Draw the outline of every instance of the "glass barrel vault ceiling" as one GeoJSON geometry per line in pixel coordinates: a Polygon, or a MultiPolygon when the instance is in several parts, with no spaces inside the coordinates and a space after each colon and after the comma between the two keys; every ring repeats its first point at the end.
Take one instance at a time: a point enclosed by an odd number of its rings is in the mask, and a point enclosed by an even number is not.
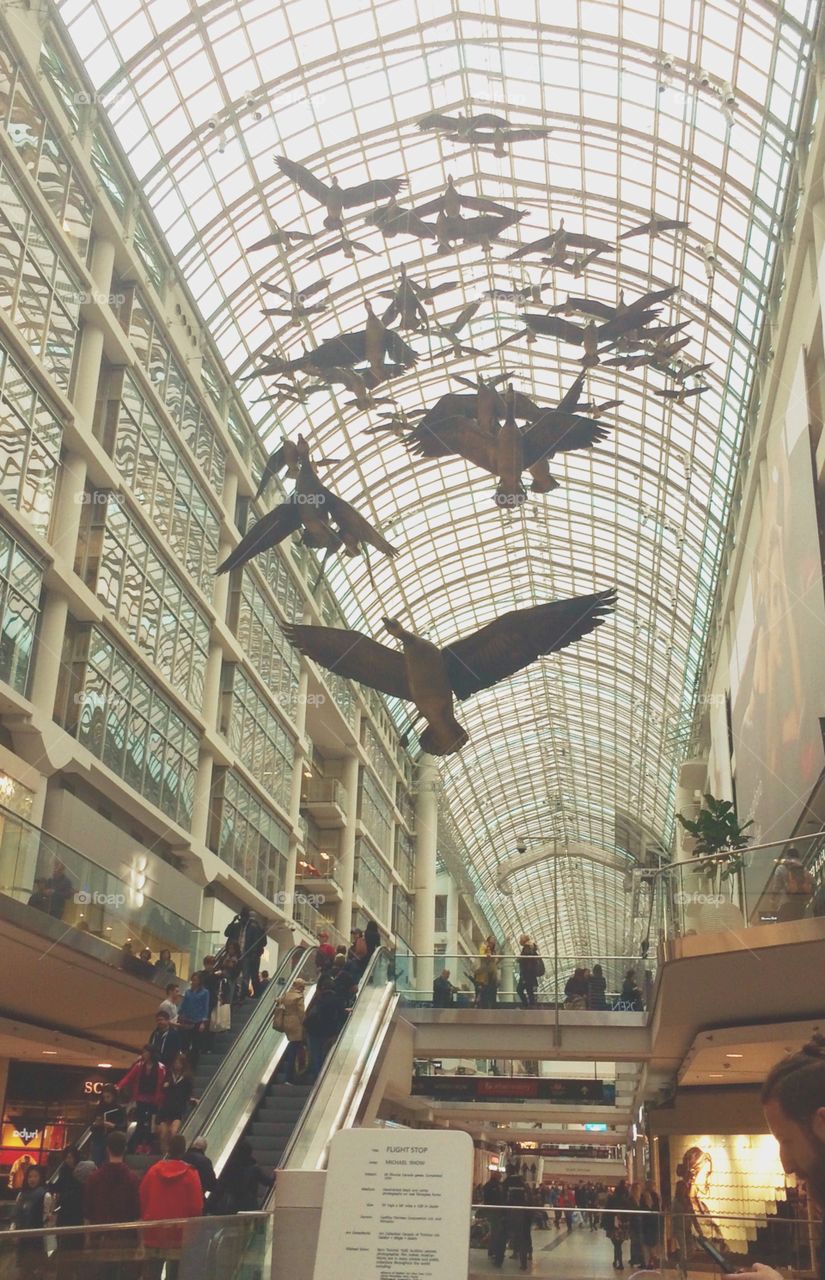
{"type": "MultiPolygon", "coordinates": [[[[585,854],[564,865],[559,921],[560,952],[615,952],[628,942],[631,911],[624,873],[632,857],[618,834],[634,822],[669,844],[680,746],[691,717],[744,412],[752,378],[818,11],[816,0],[606,0],[464,0],[62,0],[59,11],[233,377],[246,374],[264,350],[291,356],[333,334],[362,327],[365,298],[374,299],[406,262],[414,279],[458,282],[436,307],[447,320],[486,291],[540,279],[535,259],[508,264],[501,246],[439,255],[433,242],[381,237],[357,209],[348,216],[348,231],[375,251],[350,262],[341,254],[307,265],[311,246],[248,252],[273,226],[319,233],[324,211],[277,172],[272,155],[283,154],[345,184],[392,175],[409,178],[408,205],[434,198],[451,173],[461,191],[519,206],[529,216],[504,239],[514,247],[559,225],[610,239],[655,213],[690,220],[688,233],[634,238],[577,277],[548,271],[545,305],[579,292],[609,302],[676,282],[683,290],[662,311],[662,324],[689,319],[689,362],[711,362],[708,392],[678,405],[651,394],[673,382],[657,371],[595,368],[588,375],[589,398],[620,399],[606,443],[553,464],[562,487],[507,516],[494,507],[492,478],[460,461],[412,462],[397,437],[364,434],[377,417],[354,409],[341,389],[275,408],[261,380],[244,383],[247,403],[266,443],[306,433],[317,455],[343,459],[331,472],[333,486],[402,548],[396,561],[373,557],[374,591],[362,560],[336,562],[328,575],[351,623],[382,639],[381,615],[394,615],[440,644],[510,609],[618,585],[618,612],[592,637],[459,707],[471,744],[440,764],[445,792],[480,886],[510,938],[526,928],[547,944],[553,928],[552,879],[547,861],[511,878],[506,895],[496,887],[497,868],[522,836],[530,846],[557,837],[585,854]],[[517,143],[505,158],[417,131],[416,119],[434,109],[443,112],[508,111],[513,121],[553,126],[549,139],[517,143]],[[331,277],[329,310],[310,327],[263,316],[262,281],[305,287],[323,273],[331,277]]],[[[553,404],[578,373],[578,349],[547,339],[457,360],[436,336],[407,335],[420,354],[418,366],[388,388],[398,405],[411,410],[459,387],[452,375],[511,371],[518,389],[553,404]]],[[[513,303],[486,298],[463,336],[485,352],[520,326],[513,303]]]]}

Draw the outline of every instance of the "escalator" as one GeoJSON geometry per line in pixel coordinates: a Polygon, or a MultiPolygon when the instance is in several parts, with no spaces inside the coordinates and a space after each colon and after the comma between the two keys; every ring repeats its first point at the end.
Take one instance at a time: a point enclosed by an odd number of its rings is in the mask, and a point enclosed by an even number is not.
{"type": "Polygon", "coordinates": [[[272,1029],[272,1013],[276,998],[300,976],[306,981],[305,998],[308,1007],[314,993],[315,953],[309,950],[296,965],[294,956],[286,962],[293,966],[285,973],[279,969],[279,990],[255,1011],[214,1074],[196,1110],[189,1116],[183,1131],[190,1142],[196,1136],[204,1137],[217,1174],[221,1173],[240,1140],[248,1141],[256,1162],[267,1172],[276,1166],[284,1167],[289,1156],[296,1160],[313,1159],[317,1128],[329,1135],[343,1125],[362,1096],[373,1065],[377,1043],[386,1029],[398,998],[389,976],[393,957],[381,948],[374,954],[362,978],[351,1013],[316,1082],[307,1086],[276,1084],[274,1079],[288,1042],[284,1033],[272,1029]]]}

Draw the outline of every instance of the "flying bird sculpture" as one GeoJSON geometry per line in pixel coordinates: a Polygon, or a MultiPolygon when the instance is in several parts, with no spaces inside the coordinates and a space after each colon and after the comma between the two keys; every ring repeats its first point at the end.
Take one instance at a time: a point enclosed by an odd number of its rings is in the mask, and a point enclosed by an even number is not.
{"type": "Polygon", "coordinates": [[[341,251],[347,259],[354,260],[356,256],[356,250],[372,256],[378,256],[378,251],[365,243],[350,239],[346,236],[342,236],[309,256],[304,260],[308,263],[317,261],[341,251]]]}
{"type": "Polygon", "coordinates": [[[457,315],[452,322],[444,324],[436,320],[433,325],[436,334],[447,341],[454,356],[459,357],[467,355],[472,356],[482,355],[486,353],[461,341],[459,335],[479,310],[482,300],[478,299],[467,304],[457,315]]]}
{"type": "Polygon", "coordinates": [[[448,175],[446,188],[439,196],[415,209],[416,214],[423,218],[433,214],[442,214],[450,219],[461,218],[463,209],[469,209],[478,213],[491,213],[507,217],[513,212],[512,207],[503,205],[489,198],[463,194],[455,187],[453,178],[448,175]]]}
{"type": "Polygon", "coordinates": [[[406,266],[402,263],[400,281],[397,287],[378,293],[380,297],[390,299],[390,305],[382,317],[383,323],[388,327],[399,317],[399,330],[404,331],[419,330],[428,326],[428,317],[425,304],[443,293],[449,292],[458,287],[458,281],[447,281],[435,286],[421,285],[414,281],[407,275],[406,266]]]}
{"type": "Polygon", "coordinates": [[[390,239],[402,234],[410,235],[422,240],[437,238],[433,223],[426,223],[415,210],[400,206],[395,199],[391,199],[388,203],[370,212],[367,216],[366,221],[377,228],[385,238],[390,239]]]}
{"type": "Polygon", "coordinates": [[[604,239],[582,233],[570,232],[565,229],[564,219],[561,219],[557,230],[539,239],[521,247],[508,256],[508,261],[517,260],[534,253],[548,253],[551,259],[563,260],[569,257],[572,249],[587,249],[596,253],[604,253],[615,247],[604,239]]]}
{"type": "Polygon", "coordinates": [[[516,674],[540,658],[581,640],[605,621],[616,605],[616,591],[612,588],[602,592],[552,602],[506,613],[473,633],[441,647],[403,627],[397,619],[382,618],[384,628],[402,644],[400,652],[357,631],[313,626],[285,625],[284,634],[304,654],[324,668],[393,697],[412,702],[426,726],[420,737],[421,749],[434,755],[448,755],[460,750],[468,741],[468,733],[455,718],[454,699],[461,701],[516,674]]]}
{"type": "Polygon", "coordinates": [[[380,337],[374,327],[369,334],[366,329],[341,334],[323,341],[313,351],[304,351],[300,356],[289,359],[273,356],[264,356],[264,363],[251,375],[246,376],[291,374],[302,372],[323,376],[327,371],[350,367],[375,359],[378,348],[398,366],[407,367],[414,365],[418,357],[416,352],[394,331],[388,329],[382,325],[380,337]]]}
{"type": "Polygon", "coordinates": [[[221,563],[216,572],[222,574],[237,568],[280,542],[303,526],[302,540],[306,546],[324,550],[326,554],[321,571],[321,577],[329,555],[340,549],[348,556],[358,556],[364,547],[371,546],[392,558],[398,553],[367,520],[348,503],[331,492],[319,479],[310,461],[307,442],[299,435],[295,444],[286,443],[269,458],[258,494],[282,466],[296,476],[295,488],[289,498],[255,523],[231,554],[221,563]]]}
{"type": "Polygon", "coordinates": [[[676,219],[661,217],[652,211],[651,218],[647,221],[637,225],[620,234],[619,240],[627,240],[636,236],[648,235],[653,239],[667,230],[686,230],[689,226],[688,221],[676,219]]]}
{"type": "Polygon", "coordinates": [[[301,164],[276,155],[275,160],[281,172],[326,209],[324,225],[329,228],[342,228],[342,211],[366,204],[376,204],[380,201],[396,197],[407,184],[407,179],[395,179],[370,180],[350,187],[342,188],[336,176],[328,184],[319,179],[301,164]]]}
{"type": "Polygon", "coordinates": [[[471,217],[462,217],[452,218],[440,213],[434,225],[440,253],[450,252],[455,242],[461,245],[480,245],[486,252],[490,251],[492,245],[507,229],[527,215],[525,211],[513,210],[504,215],[482,214],[471,217]]]}
{"type": "Polygon", "coordinates": [[[275,228],[271,233],[249,246],[248,252],[256,251],[268,247],[289,247],[294,243],[311,242],[315,237],[308,233],[284,230],[275,228]]]}
{"type": "MultiPolygon", "coordinates": [[[[543,336],[551,336],[584,348],[583,365],[590,366],[600,363],[600,350],[606,346],[611,348],[618,339],[629,332],[642,331],[644,327],[656,315],[653,310],[638,312],[634,310],[599,324],[592,319],[585,326],[577,325],[558,316],[523,313],[520,318],[527,324],[527,331],[543,336]]],[[[509,343],[522,335],[518,334],[505,341],[509,343]]]]}
{"type": "Polygon", "coordinates": [[[418,130],[442,133],[452,137],[463,138],[475,131],[482,130],[492,131],[498,128],[509,128],[509,123],[505,118],[491,113],[483,113],[473,116],[465,116],[460,113],[454,116],[433,112],[419,119],[417,123],[418,130]]]}
{"type": "Polygon", "coordinates": [[[321,290],[328,287],[330,282],[328,278],[322,278],[308,286],[287,290],[273,283],[261,282],[261,288],[268,292],[275,293],[287,303],[286,307],[271,307],[263,309],[263,314],[287,317],[294,323],[298,323],[301,319],[328,311],[328,304],[323,302],[308,303],[308,299],[321,290]]]}

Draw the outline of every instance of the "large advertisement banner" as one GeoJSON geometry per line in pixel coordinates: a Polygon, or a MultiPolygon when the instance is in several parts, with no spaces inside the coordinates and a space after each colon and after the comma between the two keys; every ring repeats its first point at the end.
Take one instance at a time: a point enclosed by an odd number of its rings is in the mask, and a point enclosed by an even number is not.
{"type": "Polygon", "coordinates": [[[740,604],[731,667],[732,719],[737,807],[740,820],[754,818],[753,837],[762,842],[788,837],[825,764],[819,717],[825,715],[825,682],[823,678],[825,608],[813,477],[804,360],[800,356],[781,433],[773,435],[767,458],[761,517],[747,587],[740,604]]]}

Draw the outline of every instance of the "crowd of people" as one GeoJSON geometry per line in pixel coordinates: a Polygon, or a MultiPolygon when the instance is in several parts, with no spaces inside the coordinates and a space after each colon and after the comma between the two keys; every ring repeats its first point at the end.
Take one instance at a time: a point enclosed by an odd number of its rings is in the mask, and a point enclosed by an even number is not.
{"type": "Polygon", "coordinates": [[[533,1253],[532,1232],[534,1228],[573,1231],[579,1227],[594,1233],[604,1231],[613,1247],[613,1269],[624,1270],[624,1244],[629,1243],[628,1264],[633,1267],[656,1268],[660,1263],[662,1252],[660,1197],[651,1182],[628,1184],[623,1180],[612,1188],[601,1182],[581,1182],[574,1186],[551,1182],[535,1184],[535,1166],[516,1161],[507,1165],[504,1176],[497,1170],[492,1171],[487,1182],[474,1189],[473,1198],[478,1207],[472,1229],[471,1243],[485,1248],[495,1266],[501,1268],[509,1247],[512,1258],[519,1260],[521,1271],[526,1271],[533,1253]]]}
{"type": "MultiPolygon", "coordinates": [[[[465,1001],[479,1008],[494,1009],[500,1001],[503,955],[495,938],[489,935],[473,968],[464,972],[468,985],[457,987],[451,981],[451,969],[444,968],[434,980],[432,1002],[434,1008],[450,1008],[467,996],[465,1001]]],[[[578,966],[565,982],[562,1006],[569,1010],[593,1010],[640,1011],[645,1008],[645,997],[637,979],[635,968],[627,969],[620,992],[609,993],[606,979],[601,965],[597,963],[591,969],[578,966]]],[[[520,951],[516,958],[517,972],[515,991],[519,1007],[526,1010],[539,1007],[539,985],[546,972],[545,960],[540,956],[537,944],[527,935],[522,935],[519,941],[520,951]]],[[[552,997],[543,1002],[552,1007],[552,997]]]]}
{"type": "Polygon", "coordinates": [[[319,932],[315,955],[315,992],[309,1005],[305,1004],[306,979],[298,977],[276,1003],[273,1016],[273,1026],[287,1035],[288,1045],[280,1064],[277,1079],[285,1084],[312,1083],[317,1079],[327,1055],[349,1016],[361,979],[381,941],[377,924],[370,919],[364,930],[354,929],[350,947],[332,945],[326,932],[319,932]]]}

